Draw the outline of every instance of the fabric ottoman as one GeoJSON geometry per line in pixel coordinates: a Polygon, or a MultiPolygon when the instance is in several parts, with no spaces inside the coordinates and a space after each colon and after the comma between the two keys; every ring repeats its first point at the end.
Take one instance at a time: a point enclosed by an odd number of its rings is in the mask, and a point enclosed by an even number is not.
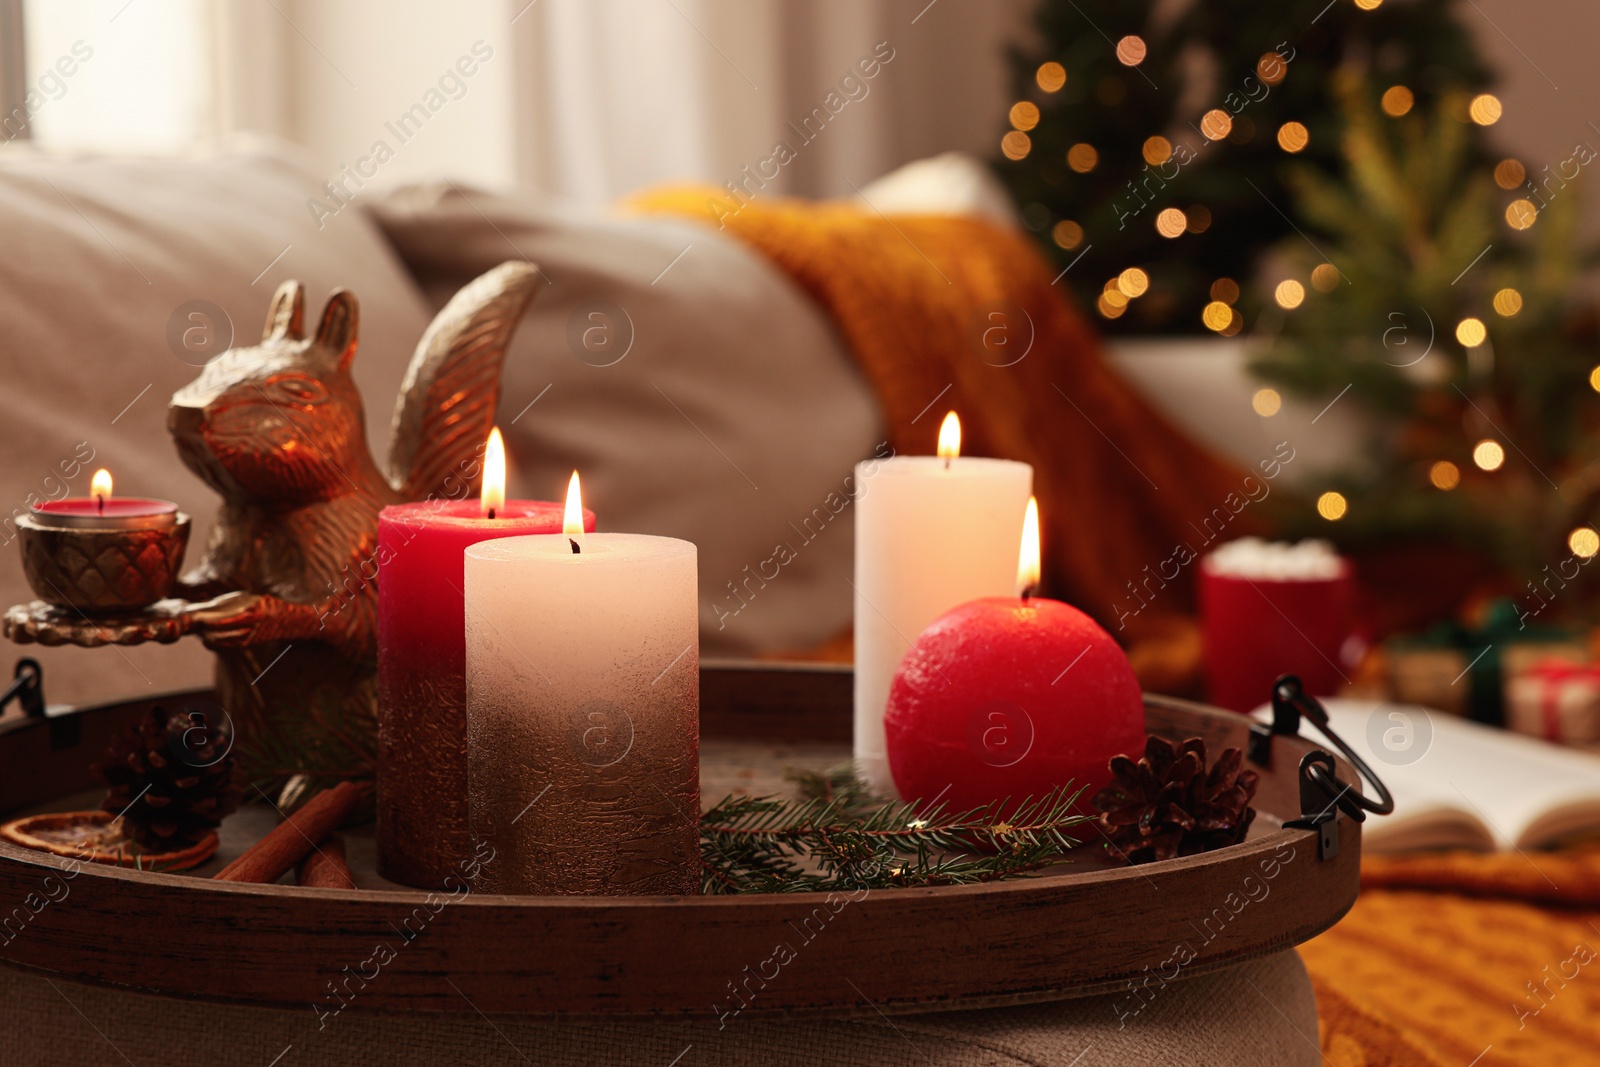
{"type": "Polygon", "coordinates": [[[148,1067],[301,1067],[307,1065],[366,1067],[633,1065],[667,1067],[883,1065],[1117,1067],[1124,1064],[1307,1067],[1320,1063],[1316,1007],[1311,985],[1297,953],[1286,950],[1219,973],[1185,980],[1139,995],[1131,992],[1035,1005],[910,1015],[888,1015],[871,1010],[846,1018],[741,1016],[725,1022],[574,1017],[485,1016],[463,999],[462,1012],[448,1016],[361,1014],[353,1010],[319,1021],[312,1010],[280,1010],[200,1003],[91,986],[0,968],[0,1004],[5,1005],[0,1067],[148,1067]]]}

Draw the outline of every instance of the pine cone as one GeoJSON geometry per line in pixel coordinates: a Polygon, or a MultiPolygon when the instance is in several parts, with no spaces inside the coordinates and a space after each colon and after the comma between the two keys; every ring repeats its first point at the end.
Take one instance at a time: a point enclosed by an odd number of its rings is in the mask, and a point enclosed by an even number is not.
{"type": "Polygon", "coordinates": [[[238,807],[242,791],[234,784],[234,760],[230,754],[231,738],[221,731],[215,715],[195,710],[175,715],[156,705],[108,748],[107,758],[92,768],[110,787],[101,809],[121,814],[125,835],[151,853],[180,850],[201,841],[238,807]]]}
{"type": "Polygon", "coordinates": [[[1226,748],[1207,774],[1204,741],[1193,737],[1176,746],[1164,738],[1149,736],[1144,756],[1136,762],[1122,754],[1109,761],[1114,780],[1092,799],[1113,852],[1134,865],[1201,853],[1243,841],[1256,812],[1250,805],[1260,778],[1254,770],[1241,770],[1242,754],[1238,748],[1226,748]]]}

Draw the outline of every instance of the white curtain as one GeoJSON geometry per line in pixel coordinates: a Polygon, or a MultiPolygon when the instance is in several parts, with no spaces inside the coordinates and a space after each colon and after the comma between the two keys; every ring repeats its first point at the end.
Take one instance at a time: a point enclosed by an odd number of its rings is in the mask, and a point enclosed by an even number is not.
{"type": "Polygon", "coordinates": [[[904,162],[954,148],[989,156],[1004,129],[1009,86],[1004,43],[1025,29],[1030,0],[632,0],[538,0],[514,15],[516,31],[516,170],[519,183],[589,202],[605,202],[649,184],[678,180],[750,185],[756,173],[766,194],[841,195],[904,162]],[[792,153],[775,152],[781,141],[792,153]]]}
{"type": "Polygon", "coordinates": [[[596,204],[665,181],[750,182],[745,168],[766,173],[764,194],[842,195],[902,163],[950,149],[994,155],[1010,100],[1005,44],[1025,32],[1035,0],[450,0],[168,0],[153,6],[121,0],[88,0],[72,5],[26,0],[31,66],[43,71],[79,36],[95,51],[66,94],[37,117],[43,141],[90,148],[181,149],[214,133],[264,132],[299,143],[316,166],[332,174],[369,149],[395,115],[403,113],[475,44],[492,54],[448,107],[383,173],[384,183],[442,175],[492,187],[518,185],[596,204]],[[780,141],[794,153],[772,163],[780,141]]]}

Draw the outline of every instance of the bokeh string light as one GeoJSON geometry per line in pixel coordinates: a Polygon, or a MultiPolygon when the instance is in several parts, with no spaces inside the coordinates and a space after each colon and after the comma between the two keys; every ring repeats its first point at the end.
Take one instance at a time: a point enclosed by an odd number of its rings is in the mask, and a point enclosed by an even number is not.
{"type": "Polygon", "coordinates": [[[1490,126],[1500,119],[1503,109],[1500,100],[1492,94],[1484,93],[1473,98],[1468,107],[1468,114],[1472,121],[1481,126],[1490,126]]]}
{"type": "Polygon", "coordinates": [[[1455,333],[1457,341],[1465,347],[1474,348],[1483,344],[1487,338],[1486,327],[1482,321],[1473,317],[1469,317],[1458,323],[1455,333]]]}
{"type": "Polygon", "coordinates": [[[1063,220],[1056,223],[1052,229],[1052,240],[1060,247],[1066,250],[1076,249],[1082,242],[1084,235],[1083,226],[1072,220],[1063,220]]]}
{"type": "Polygon", "coordinates": [[[1398,118],[1408,113],[1414,105],[1414,95],[1409,88],[1403,85],[1394,85],[1385,91],[1381,99],[1381,107],[1385,114],[1393,118],[1398,118]]]}
{"type": "Polygon", "coordinates": [[[1505,454],[1503,447],[1496,440],[1489,438],[1485,438],[1477,443],[1473,450],[1473,460],[1476,466],[1489,473],[1497,470],[1504,464],[1505,454]]]}
{"type": "Polygon", "coordinates": [[[1209,329],[1220,333],[1232,322],[1233,310],[1228,304],[1213,299],[1202,311],[1202,322],[1209,329]]]}
{"type": "Polygon", "coordinates": [[[1431,465],[1429,472],[1429,479],[1432,485],[1443,491],[1450,491],[1456,488],[1460,482],[1460,469],[1456,464],[1447,460],[1440,460],[1431,465]]]}
{"type": "Polygon", "coordinates": [[[1041,114],[1037,105],[1029,101],[1020,101],[1012,105],[1008,118],[1015,129],[1026,132],[1035,128],[1040,120],[1041,114]]]}
{"type": "Polygon", "coordinates": [[[1201,132],[1208,140],[1218,141],[1227,137],[1233,126],[1233,120],[1226,110],[1216,108],[1206,112],[1201,118],[1200,125],[1201,132]]]}

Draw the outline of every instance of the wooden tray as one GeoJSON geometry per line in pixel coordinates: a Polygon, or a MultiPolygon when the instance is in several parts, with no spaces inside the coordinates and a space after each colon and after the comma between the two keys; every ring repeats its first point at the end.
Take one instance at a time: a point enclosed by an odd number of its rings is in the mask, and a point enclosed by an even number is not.
{"type": "MultiPolygon", "coordinates": [[[[1316,833],[1280,825],[1299,815],[1298,760],[1313,744],[1297,737],[1277,737],[1256,798],[1259,816],[1246,843],[1208,854],[1137,868],[1070,865],[1039,877],[980,886],[872,891],[853,901],[816,894],[721,897],[556,898],[473,895],[458,898],[398,888],[320,890],[214,882],[205,878],[269,825],[261,809],[230,818],[261,822],[194,874],[156,874],[83,864],[0,843],[0,961],[65,977],[184,997],[314,1010],[522,1013],[717,1014],[795,1011],[920,1011],[1062,999],[1209,972],[1304,941],[1334,924],[1354,902],[1358,888],[1360,826],[1340,817],[1337,855],[1320,860],[1316,833]]],[[[751,791],[776,777],[779,759],[818,769],[849,751],[851,684],[849,670],[807,666],[706,665],[702,671],[705,795],[714,801],[739,784],[751,791]],[[754,754],[765,766],[739,768],[740,754],[754,754]]],[[[0,816],[93,803],[88,765],[125,723],[159,699],[85,709],[49,720],[9,719],[0,724],[0,816]]],[[[1211,750],[1246,745],[1247,719],[1218,709],[1154,696],[1146,700],[1149,729],[1176,739],[1199,735],[1211,750]]],[[[360,886],[383,886],[371,869],[371,845],[356,839],[350,852],[360,886]]]]}

